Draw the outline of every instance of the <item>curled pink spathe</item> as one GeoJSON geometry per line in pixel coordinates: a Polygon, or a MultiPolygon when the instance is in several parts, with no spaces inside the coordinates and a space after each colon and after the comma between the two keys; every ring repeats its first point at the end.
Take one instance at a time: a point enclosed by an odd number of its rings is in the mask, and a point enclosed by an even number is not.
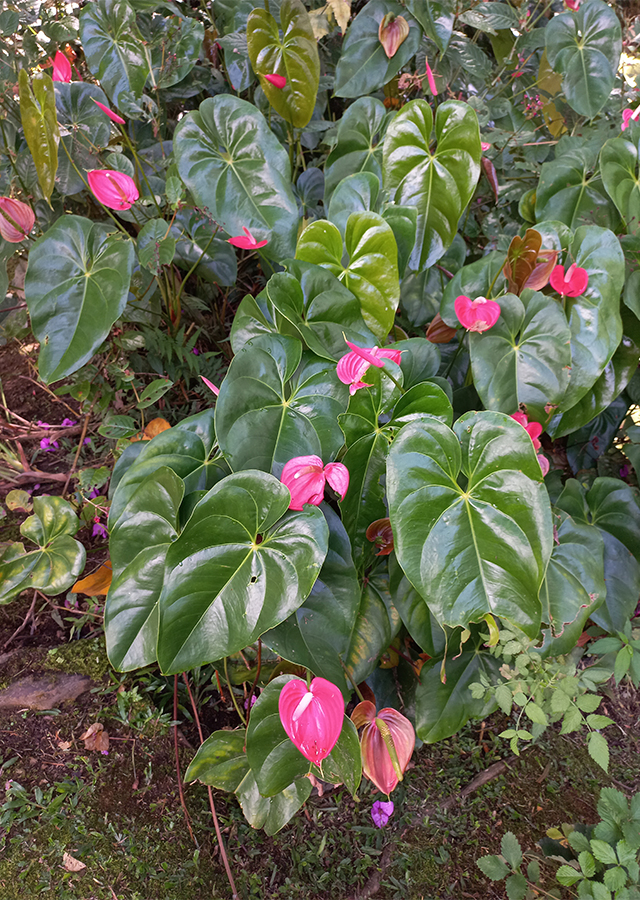
{"type": "Polygon", "coordinates": [[[118,210],[126,210],[131,208],[139,196],[139,192],[132,178],[124,173],[114,170],[92,170],[87,173],[88,184],[96,197],[105,207],[118,210]]]}

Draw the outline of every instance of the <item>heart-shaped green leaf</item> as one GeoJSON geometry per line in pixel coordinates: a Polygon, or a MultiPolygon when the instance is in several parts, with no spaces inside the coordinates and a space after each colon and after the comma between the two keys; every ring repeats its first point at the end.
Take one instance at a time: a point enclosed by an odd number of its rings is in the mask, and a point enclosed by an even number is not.
{"type": "Polygon", "coordinates": [[[341,234],[336,225],[326,220],[318,220],[309,224],[299,237],[295,258],[325,267],[335,275],[358,299],[365,324],[379,341],[384,341],[392,327],[400,295],[397,261],[397,249],[392,229],[381,216],[373,212],[362,212],[350,215],[346,226],[344,248],[341,234]],[[345,247],[349,262],[343,266],[342,259],[345,247]]]}
{"type": "Polygon", "coordinates": [[[320,66],[317,44],[308,14],[300,0],[283,0],[280,6],[280,29],[275,19],[266,9],[255,8],[247,19],[247,42],[250,61],[269,102],[280,116],[297,128],[303,128],[310,120],[314,109],[319,82],[320,66]],[[278,88],[263,77],[270,74],[276,74],[287,78],[283,88],[278,88]]]}
{"type": "Polygon", "coordinates": [[[227,93],[206,99],[197,110],[189,113],[179,122],[174,135],[173,147],[180,176],[194,197],[196,207],[207,209],[212,217],[230,236],[242,235],[242,228],[247,226],[257,240],[267,240],[268,244],[261,252],[277,259],[293,256],[298,225],[298,211],[291,185],[291,169],[288,155],[269,127],[263,116],[255,106],[227,93]]]}
{"type": "Polygon", "coordinates": [[[234,792],[250,769],[244,747],[246,736],[244,728],[233,731],[216,731],[205,740],[198,749],[185,774],[185,782],[198,781],[221,790],[234,792]]]}
{"type": "Polygon", "coordinates": [[[340,182],[350,175],[362,172],[371,172],[381,180],[382,139],[388,118],[384,105],[380,100],[367,97],[361,97],[350,105],[340,120],[337,131],[337,140],[327,159],[325,167],[325,207],[329,205],[329,199],[340,182]]]}
{"type": "Polygon", "coordinates": [[[396,557],[393,552],[389,558],[390,591],[394,605],[411,636],[425,653],[432,658],[440,656],[446,648],[446,632],[439,624],[431,613],[424,599],[411,584],[397,561],[396,557]]]}
{"type": "Polygon", "coordinates": [[[478,646],[474,649],[464,649],[457,657],[447,659],[445,666],[446,682],[442,683],[440,659],[422,668],[416,691],[416,734],[426,743],[434,743],[452,736],[471,718],[484,718],[496,709],[497,705],[492,696],[486,700],[474,700],[469,688],[472,683],[479,681],[482,673],[492,682],[499,679],[499,661],[478,646]]]}
{"type": "Polygon", "coordinates": [[[605,192],[600,176],[594,171],[596,167],[593,149],[588,146],[581,146],[572,141],[565,144],[561,142],[554,161],[543,163],[535,198],[535,218],[538,223],[548,220],[558,220],[573,230],[580,225],[594,223],[600,226],[614,228],[619,220],[616,210],[605,192]]]}
{"type": "Polygon", "coordinates": [[[569,385],[562,403],[563,408],[568,410],[592,387],[617,349],[622,337],[622,323],[620,315],[620,296],[624,282],[624,256],[618,240],[612,232],[595,226],[583,226],[576,231],[571,250],[575,263],[587,271],[589,277],[588,286],[583,295],[566,299],[566,309],[571,330],[571,369],[569,385]]]}
{"type": "Polygon", "coordinates": [[[274,835],[286,825],[308,798],[312,789],[311,781],[306,778],[301,778],[289,785],[282,791],[273,797],[265,798],[260,794],[253,772],[249,771],[240,784],[235,792],[244,814],[250,825],[255,829],[262,828],[268,836],[274,835]]]}
{"type": "Polygon", "coordinates": [[[175,249],[175,240],[165,220],[156,218],[148,221],[139,232],[137,243],[139,263],[156,275],[160,274],[162,267],[171,263],[174,257],[175,249]]]}
{"type": "Polygon", "coordinates": [[[126,505],[112,527],[110,535],[110,552],[113,574],[105,608],[105,631],[108,656],[113,667],[120,671],[129,671],[155,662],[158,627],[158,602],[163,585],[165,557],[168,549],[178,535],[178,510],[184,494],[184,483],[170,467],[162,466],[150,474],[135,487],[126,505]]]}
{"type": "Polygon", "coordinates": [[[411,59],[418,49],[421,36],[421,30],[416,21],[407,13],[406,9],[394,0],[370,0],[352,22],[347,30],[342,46],[342,50],[335,72],[335,92],[337,97],[358,98],[377,90],[390,81],[411,59]],[[409,33],[392,58],[388,58],[378,35],[380,24],[387,14],[403,17],[409,26],[409,33]]]}
{"type": "Polygon", "coordinates": [[[107,147],[111,131],[108,116],[95,104],[94,99],[108,106],[108,98],[98,86],[87,82],[76,82],[68,83],[58,82],[54,85],[58,120],[66,133],[62,135],[61,140],[68,152],[69,156],[63,151],[59,154],[55,185],[62,194],[75,194],[85,189],[85,183],[75,169],[69,157],[80,171],[100,168],[97,153],[98,148],[107,147]]]}
{"type": "Polygon", "coordinates": [[[387,490],[397,558],[412,584],[418,589],[441,624],[465,627],[490,613],[509,619],[531,637],[537,636],[540,623],[541,609],[538,593],[552,548],[551,516],[547,492],[541,482],[541,471],[530,438],[518,423],[500,412],[467,413],[455,422],[454,432],[438,419],[407,424],[392,444],[387,466],[387,490]]]}
{"type": "Polygon", "coordinates": [[[194,18],[180,15],[167,16],[152,16],[145,37],[150,41],[152,82],[160,89],[165,89],[179,83],[188,76],[197,62],[201,52],[204,35],[204,25],[194,18]]]}
{"type": "Polygon", "coordinates": [[[395,204],[417,207],[416,241],[408,266],[415,271],[432,265],[442,256],[453,240],[461,214],[470,200],[479,178],[481,153],[479,128],[476,113],[468,104],[455,101],[447,101],[438,107],[435,120],[436,150],[431,152],[433,116],[430,106],[425,100],[415,100],[405,105],[389,127],[384,143],[383,182],[395,204]]]}
{"type": "Polygon", "coordinates": [[[58,147],[60,136],[56,112],[56,104],[53,83],[51,76],[43,72],[36,74],[30,85],[27,70],[21,67],[19,75],[20,112],[24,134],[36,171],[43,196],[49,200],[53,191],[58,162],[58,147]]]}
{"type": "Polygon", "coordinates": [[[546,411],[547,403],[558,408],[567,389],[571,359],[570,339],[571,333],[564,312],[557,301],[538,292],[525,291],[521,300],[511,293],[500,297],[501,317],[487,333],[470,333],[469,345],[474,384],[485,407],[512,414],[524,407],[529,418],[546,424],[552,413],[546,411]]]}
{"type": "Polygon", "coordinates": [[[80,523],[71,506],[68,502],[57,496],[46,496],[33,498],[34,513],[23,522],[20,529],[22,535],[38,545],[38,549],[26,552],[22,544],[17,542],[10,546],[0,558],[0,603],[8,602],[25,589],[36,589],[50,596],[61,593],[71,587],[83,570],[86,556],[84,547],[72,537],[80,527],[80,523]]]}
{"type": "Polygon", "coordinates": [[[348,389],[337,378],[335,364],[313,358],[302,359],[302,345],[297,339],[276,335],[264,335],[249,342],[235,356],[221,387],[215,413],[216,433],[221,448],[233,471],[251,468],[280,473],[286,462],[296,456],[317,455],[328,463],[342,446],[343,440],[336,418],[346,408],[348,389]]]}
{"type": "Polygon", "coordinates": [[[378,197],[380,190],[380,180],[374,173],[365,171],[349,175],[340,182],[331,196],[327,214],[327,218],[337,226],[344,238],[347,221],[351,214],[357,212],[378,211],[378,197]]]}
{"type": "Polygon", "coordinates": [[[220,461],[211,457],[215,439],[213,410],[209,409],[195,416],[185,419],[178,425],[161,433],[148,442],[130,445],[138,451],[136,459],[127,459],[123,453],[114,470],[110,488],[111,502],[109,524],[110,530],[114,527],[137,488],[149,475],[163,466],[169,467],[184,481],[186,493],[210,488],[223,476],[220,461]]]}
{"type": "Polygon", "coordinates": [[[359,607],[360,589],[351,554],[351,545],[340,519],[328,505],[322,506],[329,528],[328,552],[319,575],[307,599],[290,617],[263,636],[263,642],[283,658],[309,669],[317,676],[323,677],[339,687],[347,700],[353,687],[346,681],[341,659],[348,649],[353,627],[359,607]]]}
{"type": "Polygon", "coordinates": [[[322,267],[296,260],[287,262],[289,273],[277,273],[271,277],[267,285],[266,293],[282,333],[282,319],[291,324],[300,338],[317,356],[334,362],[342,356],[346,350],[345,339],[358,343],[369,344],[374,338],[362,319],[359,303],[351,292],[345,289],[341,283],[322,267]],[[307,276],[302,284],[300,278],[304,272],[307,276]]]}
{"type": "Polygon", "coordinates": [[[119,105],[120,95],[129,92],[136,98],[141,98],[149,72],[149,64],[144,52],[144,42],[137,29],[135,12],[127,0],[96,0],[82,7],[79,14],[80,26],[80,37],[88,68],[117,107],[119,105]]]}
{"type": "Polygon", "coordinates": [[[374,670],[382,653],[386,650],[401,628],[402,622],[389,594],[388,578],[378,576],[371,576],[363,587],[359,608],[351,636],[349,648],[346,658],[346,666],[352,683],[358,684],[366,679],[374,670]]]}
{"type": "Polygon", "coordinates": [[[606,189],[624,220],[630,233],[636,232],[639,226],[640,218],[640,181],[637,174],[638,164],[638,154],[636,146],[632,142],[619,138],[613,138],[605,143],[600,154],[600,162],[603,182],[606,189]]]}
{"type": "Polygon", "coordinates": [[[234,249],[221,235],[216,224],[192,210],[184,209],[178,210],[171,232],[176,241],[174,262],[187,271],[191,270],[193,265],[197,264],[194,273],[204,280],[223,286],[230,286],[236,283],[237,275],[237,261],[234,249]]]}
{"type": "Polygon", "coordinates": [[[435,2],[424,3],[423,0],[405,0],[407,8],[415,17],[429,37],[434,41],[441,53],[445,53],[452,35],[455,18],[454,8],[451,0],[435,0],[435,2]]]}
{"type": "Polygon", "coordinates": [[[307,505],[302,512],[287,512],[290,500],[289,490],[272,476],[263,472],[249,471],[230,475],[208,492],[196,506],[179,538],[171,546],[167,554],[163,591],[160,598],[160,619],[157,660],[165,673],[179,672],[235,653],[284,620],[302,604],[312,589],[327,552],[328,530],[324,516],[317,508],[307,505]]]}
{"type": "Polygon", "coordinates": [[[573,109],[581,115],[592,118],[600,111],[609,98],[613,87],[621,51],[621,29],[617,14],[602,0],[586,0],[578,10],[553,16],[545,30],[546,50],[548,59],[553,69],[564,76],[562,87],[567,100],[573,109]]]}
{"type": "Polygon", "coordinates": [[[135,257],[133,242],[121,239],[120,235],[109,234],[109,226],[72,215],[62,216],[31,248],[25,284],[25,295],[34,334],[40,343],[39,368],[40,377],[49,384],[77,370],[90,359],[107,336],[112,326],[126,306],[135,257]]]}

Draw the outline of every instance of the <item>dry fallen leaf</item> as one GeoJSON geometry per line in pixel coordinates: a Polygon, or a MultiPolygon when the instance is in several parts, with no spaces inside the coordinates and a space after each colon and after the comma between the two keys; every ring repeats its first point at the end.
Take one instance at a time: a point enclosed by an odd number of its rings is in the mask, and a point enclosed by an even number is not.
{"type": "Polygon", "coordinates": [[[58,741],[58,746],[60,750],[66,751],[70,750],[72,746],[72,741],[58,741]]]}
{"type": "Polygon", "coordinates": [[[86,577],[77,581],[71,589],[71,593],[82,593],[91,596],[106,595],[111,584],[112,576],[112,563],[108,560],[94,572],[86,577]]]}
{"type": "Polygon", "coordinates": [[[63,857],[63,864],[65,869],[70,872],[78,874],[84,872],[87,868],[85,864],[75,858],[65,851],[63,857]]]}
{"type": "Polygon", "coordinates": [[[345,33],[351,14],[351,0],[328,0],[328,5],[333,13],[343,35],[345,33]]]}
{"type": "Polygon", "coordinates": [[[91,725],[79,738],[84,741],[86,750],[108,751],[109,745],[109,736],[101,723],[96,722],[91,725]]]}
{"type": "Polygon", "coordinates": [[[143,432],[141,432],[131,438],[131,442],[150,440],[159,434],[171,428],[170,425],[164,418],[158,417],[148,422],[143,432]]]}

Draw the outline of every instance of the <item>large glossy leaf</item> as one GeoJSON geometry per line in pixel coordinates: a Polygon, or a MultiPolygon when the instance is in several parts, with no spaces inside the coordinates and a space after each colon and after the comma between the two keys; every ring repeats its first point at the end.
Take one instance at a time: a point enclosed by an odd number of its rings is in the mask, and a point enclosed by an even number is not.
{"type": "Polygon", "coordinates": [[[287,488],[271,475],[254,470],[230,475],[208,492],[196,506],[180,536],[168,549],[163,590],[160,599],[158,661],[164,672],[179,672],[232,654],[256,640],[261,634],[283,621],[302,604],[312,589],[327,552],[328,528],[320,510],[307,505],[302,512],[288,512],[290,496],[287,488]]]}
{"type": "Polygon", "coordinates": [[[36,74],[30,84],[26,69],[22,68],[19,75],[20,112],[25,137],[36,171],[41,190],[44,197],[49,200],[53,191],[58,162],[58,145],[60,139],[53,82],[50,75],[43,72],[36,74]]]}
{"type": "Polygon", "coordinates": [[[603,181],[605,188],[625,221],[626,226],[630,233],[638,231],[640,220],[640,180],[637,173],[638,165],[638,152],[635,144],[630,141],[619,138],[613,138],[605,143],[600,154],[600,162],[603,181]]]}
{"type": "Polygon", "coordinates": [[[510,620],[533,638],[538,634],[541,612],[538,593],[552,548],[552,532],[549,502],[531,439],[515,421],[500,412],[467,413],[455,422],[454,432],[438,419],[406,425],[392,445],[387,466],[387,490],[397,558],[410,581],[420,592],[441,624],[465,627],[491,613],[510,620]]]}
{"type": "Polygon", "coordinates": [[[427,655],[433,658],[441,655],[445,649],[446,641],[446,632],[439,624],[431,613],[424,599],[411,584],[397,561],[394,553],[389,558],[389,573],[390,577],[389,586],[393,603],[410,635],[427,655]]]}
{"type": "Polygon", "coordinates": [[[415,271],[432,265],[442,256],[453,240],[460,217],[471,198],[479,177],[481,152],[478,122],[475,111],[467,104],[456,101],[447,101],[438,107],[435,120],[436,149],[431,152],[433,116],[429,103],[416,99],[405,106],[390,125],[384,143],[383,182],[395,204],[417,207],[416,241],[408,266],[415,271]]]}
{"type": "Polygon", "coordinates": [[[383,103],[379,100],[367,97],[359,97],[346,111],[340,120],[337,131],[337,140],[327,159],[325,167],[325,206],[328,207],[329,199],[337,186],[347,176],[362,172],[371,172],[381,180],[382,146],[381,142],[388,117],[383,103]]]}
{"type": "Polygon", "coordinates": [[[593,151],[587,146],[577,146],[572,142],[565,151],[556,153],[556,158],[551,162],[543,163],[535,198],[535,221],[558,220],[573,229],[580,225],[594,223],[603,227],[615,227],[618,220],[617,212],[604,190],[600,176],[593,171],[596,167],[593,151]]]}
{"type": "Polygon", "coordinates": [[[330,221],[320,220],[310,223],[299,237],[295,258],[325,267],[335,275],[358,299],[365,324],[380,342],[388,336],[393,323],[400,296],[396,244],[392,229],[381,216],[373,212],[353,213],[347,220],[344,244],[339,229],[330,221]],[[344,266],[342,260],[345,247],[348,261],[344,266]]]}
{"type": "MultiPolygon", "coordinates": [[[[349,491],[340,505],[344,523],[352,543],[357,563],[373,553],[374,545],[366,539],[366,530],[371,523],[387,515],[384,484],[388,451],[395,434],[408,422],[437,416],[450,426],[452,419],[452,408],[442,388],[432,383],[415,384],[401,396],[398,390],[381,370],[370,368],[366,374],[367,383],[371,383],[372,387],[360,389],[351,399],[348,410],[339,420],[348,450],[342,461],[350,473],[349,491]],[[386,421],[384,425],[380,425],[383,414],[386,421]]],[[[401,384],[402,371],[390,361],[384,365],[401,384]]]]}
{"type": "Polygon", "coordinates": [[[400,629],[402,622],[389,594],[388,579],[378,576],[371,576],[363,586],[359,609],[352,632],[349,648],[346,659],[346,665],[352,682],[360,683],[374,671],[381,655],[388,647],[400,629]]]}
{"type": "Polygon", "coordinates": [[[521,299],[510,293],[499,298],[501,317],[487,333],[471,333],[469,344],[474,384],[485,407],[512,414],[525,406],[528,417],[545,424],[551,417],[551,410],[547,411],[547,404],[558,408],[567,389],[571,359],[570,339],[571,333],[564,313],[557,301],[538,292],[525,291],[521,299]]]}
{"type": "Polygon", "coordinates": [[[311,781],[305,777],[295,781],[278,794],[269,798],[265,798],[260,794],[253,772],[249,771],[240,784],[235,792],[244,814],[251,826],[256,829],[263,828],[268,837],[274,835],[286,825],[308,798],[312,789],[311,781]]]}
{"type": "Polygon", "coordinates": [[[328,207],[327,218],[337,226],[344,238],[348,218],[353,213],[357,212],[378,211],[378,197],[380,190],[380,180],[373,172],[359,172],[348,176],[339,183],[332,195],[328,207]]]}
{"type": "Polygon", "coordinates": [[[220,460],[212,457],[212,451],[215,441],[213,409],[209,409],[183,420],[179,425],[160,433],[150,441],[131,446],[139,450],[135,459],[124,459],[125,453],[117,463],[111,480],[110,495],[112,499],[109,518],[109,528],[113,529],[139,485],[152,473],[165,466],[173,470],[184,482],[186,493],[208,489],[222,477],[223,471],[220,460]]]}
{"type": "Polygon", "coordinates": [[[617,14],[602,0],[586,0],[578,10],[553,16],[545,30],[546,50],[547,56],[553,69],[564,76],[562,87],[567,100],[573,109],[581,115],[592,118],[600,111],[609,98],[613,87],[621,51],[621,30],[617,14]]]}
{"type": "Polygon", "coordinates": [[[278,259],[293,256],[298,224],[298,211],[291,185],[291,171],[288,154],[272,132],[262,114],[251,104],[227,93],[206,99],[197,110],[189,113],[179,122],[174,135],[173,148],[180,175],[194,197],[196,207],[207,209],[212,217],[229,235],[242,235],[242,227],[248,227],[257,239],[269,242],[261,252],[278,259]]]}
{"type": "Polygon", "coordinates": [[[135,99],[141,97],[149,72],[149,64],[144,52],[143,41],[136,26],[135,12],[127,0],[96,0],[83,6],[79,13],[80,27],[80,38],[88,67],[116,106],[120,106],[121,94],[131,93],[135,99]]]}
{"type": "Polygon", "coordinates": [[[415,244],[417,224],[417,208],[409,206],[400,206],[393,204],[386,207],[382,212],[383,217],[390,225],[395,237],[398,249],[398,265],[400,277],[403,278],[415,244]]]}
{"type": "Polygon", "coordinates": [[[328,552],[317,580],[305,602],[287,619],[275,628],[263,635],[263,642],[283,658],[309,669],[317,676],[323,677],[340,687],[347,700],[353,688],[346,680],[341,658],[348,650],[353,627],[360,603],[360,588],[352,558],[349,539],[340,519],[328,505],[322,506],[329,528],[328,552]]]}
{"type": "Polygon", "coordinates": [[[185,782],[198,781],[221,790],[235,792],[242,780],[249,771],[249,765],[244,747],[247,733],[243,729],[232,731],[216,731],[205,740],[198,749],[185,774],[185,782]]]}
{"type": "Polygon", "coordinates": [[[105,608],[105,632],[108,656],[113,667],[120,671],[129,671],[155,662],[158,627],[158,602],[163,584],[165,559],[168,548],[178,535],[178,510],[184,494],[184,481],[170,468],[163,466],[150,474],[136,486],[123,510],[111,528],[110,539],[110,555],[113,573],[105,608]]]}
{"type": "Polygon", "coordinates": [[[298,340],[289,337],[264,335],[249,342],[235,356],[221,387],[215,413],[216,431],[220,446],[233,471],[255,468],[279,474],[287,461],[297,456],[318,455],[327,463],[335,456],[344,441],[335,418],[346,408],[348,389],[337,380],[335,364],[306,357],[302,362],[302,345],[298,340]]]}
{"type": "Polygon", "coordinates": [[[85,184],[70,161],[70,157],[80,171],[99,168],[97,149],[107,146],[111,132],[109,120],[105,113],[95,104],[94,99],[108,106],[108,98],[98,86],[85,82],[76,82],[68,83],[56,82],[55,87],[55,95],[58,120],[64,129],[61,139],[70,156],[63,152],[59,154],[55,185],[62,194],[75,194],[85,189],[85,184]]]}
{"type": "Polygon", "coordinates": [[[336,68],[335,94],[339,97],[355,98],[371,93],[389,82],[403,66],[409,62],[418,49],[421,36],[421,30],[416,21],[407,13],[406,9],[394,0],[370,0],[349,26],[343,42],[341,55],[336,68]],[[410,27],[409,34],[392,58],[388,58],[378,36],[380,22],[389,13],[403,17],[410,27]]]}
{"type": "Polygon", "coordinates": [[[624,257],[618,240],[612,232],[595,226],[584,226],[577,230],[571,248],[572,255],[576,263],[587,271],[589,278],[588,286],[583,295],[566,299],[566,309],[571,330],[571,369],[569,385],[563,400],[563,409],[570,409],[594,384],[615,352],[622,338],[622,323],[620,315],[620,296],[624,282],[624,257]]]}
{"type": "MultiPolygon", "coordinates": [[[[561,510],[554,513],[554,546],[540,594],[543,610],[543,620],[548,623],[555,638],[562,637],[567,629],[576,619],[580,618],[578,634],[574,634],[576,629],[569,629],[574,643],[581,632],[586,617],[580,614],[588,609],[589,615],[603,604],[606,593],[604,574],[604,543],[600,531],[592,525],[573,520],[566,512],[561,510]]],[[[563,652],[556,643],[555,648],[559,654],[563,652]]],[[[567,650],[573,649],[567,640],[567,650]]]]}
{"type": "Polygon", "coordinates": [[[80,527],[80,523],[70,504],[60,497],[44,496],[33,498],[34,513],[23,522],[20,528],[21,534],[38,545],[38,549],[25,552],[23,544],[17,542],[9,546],[0,558],[0,603],[6,603],[25,589],[36,589],[50,596],[58,594],[70,588],[84,569],[86,555],[84,547],[72,537],[80,527]]]}
{"type": "Polygon", "coordinates": [[[429,37],[434,41],[441,53],[445,53],[452,35],[455,18],[454,9],[451,0],[437,0],[426,3],[421,0],[406,0],[406,6],[415,17],[429,37]]]}
{"type": "Polygon", "coordinates": [[[594,525],[600,530],[604,543],[604,576],[606,588],[605,604],[593,613],[593,621],[609,631],[621,631],[636,607],[640,590],[640,564],[637,559],[640,545],[640,509],[634,490],[620,480],[608,478],[597,478],[589,492],[575,479],[568,479],[556,505],[570,514],[575,521],[594,525]]]}
{"type": "Polygon", "coordinates": [[[282,35],[275,19],[267,9],[255,8],[247,20],[247,41],[250,61],[269,102],[279,115],[295,127],[301,128],[307,125],[313,113],[319,83],[320,65],[317,46],[308,13],[300,0],[283,0],[280,9],[280,22],[282,35]],[[276,74],[286,77],[285,88],[277,88],[265,79],[266,74],[276,74]]]}
{"type": "Polygon", "coordinates": [[[296,276],[286,273],[278,273],[272,276],[267,285],[266,293],[279,325],[279,330],[283,331],[281,318],[287,321],[309,349],[322,358],[334,362],[346,352],[345,338],[358,343],[369,343],[372,336],[362,317],[359,303],[351,292],[345,289],[342,284],[322,267],[300,261],[288,263],[289,272],[306,270],[309,274],[314,270],[314,277],[306,279],[307,294],[296,276]],[[324,281],[316,272],[329,276],[330,282],[324,281]],[[317,290],[327,285],[329,290],[317,290]]]}
{"type": "Polygon", "coordinates": [[[200,55],[204,36],[204,25],[194,18],[174,15],[166,17],[153,16],[149,23],[148,32],[145,28],[145,37],[151,41],[151,70],[153,82],[159,89],[165,89],[181,82],[193,69],[200,55]]]}
{"type": "Polygon", "coordinates": [[[25,296],[35,337],[40,342],[39,375],[48,384],[74,372],[90,359],[107,336],[112,326],[126,306],[135,258],[133,243],[113,234],[107,226],[73,215],[61,217],[31,248],[25,284],[25,296]]]}
{"type": "MultiPolygon", "coordinates": [[[[640,356],[640,338],[637,327],[628,330],[633,330],[635,339],[625,333],[618,348],[591,389],[584,394],[579,401],[553,423],[553,436],[558,437],[574,433],[591,423],[608,410],[613,410],[612,406],[630,381],[637,369],[640,356]]],[[[627,409],[627,404],[621,402],[621,414],[615,425],[616,430],[627,409]]],[[[624,327],[628,329],[628,322],[624,327]]]]}
{"type": "Polygon", "coordinates": [[[479,681],[481,673],[494,682],[499,678],[499,661],[478,646],[474,649],[465,649],[457,657],[447,659],[445,666],[446,682],[442,684],[440,659],[436,661],[429,667],[423,667],[416,690],[416,732],[419,738],[426,743],[434,743],[452,736],[471,718],[484,718],[496,709],[497,704],[491,696],[488,700],[474,700],[469,688],[472,683],[479,681]]]}

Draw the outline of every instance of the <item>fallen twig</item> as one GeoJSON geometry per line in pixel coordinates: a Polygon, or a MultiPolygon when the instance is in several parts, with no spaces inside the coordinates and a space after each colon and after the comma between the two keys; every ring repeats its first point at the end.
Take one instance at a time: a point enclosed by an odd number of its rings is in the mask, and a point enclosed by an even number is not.
{"type": "Polygon", "coordinates": [[[33,615],[35,608],[38,592],[34,591],[32,602],[28,612],[24,620],[23,621],[9,638],[3,645],[3,650],[23,631],[33,615]]]}

